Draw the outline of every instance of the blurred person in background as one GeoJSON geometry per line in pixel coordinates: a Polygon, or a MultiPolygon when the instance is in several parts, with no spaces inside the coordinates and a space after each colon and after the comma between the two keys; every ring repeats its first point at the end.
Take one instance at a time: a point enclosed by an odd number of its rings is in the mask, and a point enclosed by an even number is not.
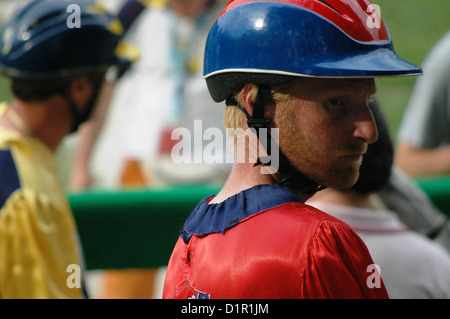
{"type": "Polygon", "coordinates": [[[397,148],[394,162],[409,175],[413,177],[432,177],[450,175],[450,31],[448,31],[430,51],[424,62],[424,76],[416,80],[414,88],[400,125],[397,137],[397,148]]]}
{"type": "Polygon", "coordinates": [[[411,229],[419,232],[440,243],[450,252],[450,223],[447,217],[436,208],[425,193],[415,185],[415,178],[427,178],[444,177],[450,174],[450,45],[450,32],[446,32],[430,51],[424,63],[424,76],[417,79],[408,105],[405,111],[397,133],[397,142],[392,173],[388,182],[378,193],[379,203],[385,207],[396,212],[401,220],[411,229]]]}
{"type": "Polygon", "coordinates": [[[55,152],[64,137],[74,131],[90,117],[97,99],[103,95],[105,73],[112,68],[129,65],[130,61],[123,56],[125,46],[121,44],[121,24],[101,6],[92,0],[74,0],[70,2],[55,0],[34,0],[17,9],[12,17],[2,28],[0,35],[0,72],[10,78],[14,97],[10,105],[3,104],[0,108],[0,298],[81,298],[86,295],[82,278],[83,261],[76,226],[56,169],[55,152]]]}
{"type": "Polygon", "coordinates": [[[430,199],[427,193],[422,190],[417,184],[414,179],[407,174],[400,168],[394,164],[388,182],[379,190],[374,198],[378,198],[377,203],[379,208],[391,210],[395,212],[403,223],[410,229],[418,232],[442,245],[450,254],[450,222],[446,214],[439,209],[430,199]]]}
{"type": "MultiPolygon", "coordinates": [[[[222,182],[229,166],[225,164],[209,165],[199,165],[197,174],[182,175],[188,171],[172,164],[166,169],[164,164],[171,163],[169,155],[174,142],[170,140],[172,129],[180,125],[193,131],[194,120],[202,120],[203,128],[216,127],[224,130],[222,121],[218,120],[216,109],[212,108],[207,89],[202,77],[202,62],[204,45],[208,31],[218,13],[224,8],[224,2],[219,0],[152,0],[148,1],[128,0],[119,11],[118,15],[127,31],[125,40],[140,49],[140,58],[118,83],[108,109],[102,112],[94,134],[85,134],[75,155],[74,167],[69,185],[72,190],[80,190],[88,187],[101,188],[121,188],[125,186],[152,186],[162,183],[213,181],[222,182]]],[[[224,154],[217,154],[217,159],[222,159],[224,154]]],[[[190,171],[195,168],[191,164],[190,171]]]]}

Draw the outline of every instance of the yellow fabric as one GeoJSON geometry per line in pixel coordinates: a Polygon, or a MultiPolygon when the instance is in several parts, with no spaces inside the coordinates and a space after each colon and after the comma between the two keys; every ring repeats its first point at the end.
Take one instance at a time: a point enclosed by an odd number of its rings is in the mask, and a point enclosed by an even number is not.
{"type": "MultiPolygon", "coordinates": [[[[0,126],[0,150],[10,150],[18,172],[21,187],[9,196],[4,205],[0,209],[0,298],[82,298],[83,294],[80,288],[69,288],[67,282],[76,283],[69,278],[74,272],[68,271],[67,267],[74,264],[81,266],[79,244],[76,232],[75,222],[67,200],[58,179],[55,160],[52,152],[39,140],[31,138],[25,138],[0,126]]],[[[0,107],[0,117],[7,108],[3,103],[0,107]]]]}
{"type": "Polygon", "coordinates": [[[165,8],[167,5],[168,0],[139,0],[139,2],[140,2],[146,6],[148,6],[154,8],[165,8]]]}

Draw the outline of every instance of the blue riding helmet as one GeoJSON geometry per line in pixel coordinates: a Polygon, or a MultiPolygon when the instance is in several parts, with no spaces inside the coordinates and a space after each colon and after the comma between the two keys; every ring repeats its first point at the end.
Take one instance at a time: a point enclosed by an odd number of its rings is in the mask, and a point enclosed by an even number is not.
{"type": "Polygon", "coordinates": [[[9,21],[5,24],[0,32],[0,72],[11,77],[33,79],[40,79],[60,77],[70,75],[83,74],[105,70],[112,65],[130,64],[130,57],[126,57],[123,50],[125,46],[120,41],[122,30],[121,24],[100,5],[91,0],[72,0],[68,1],[56,0],[32,0],[24,6],[17,9],[9,21]],[[75,24],[77,18],[80,25],[75,24]]]}
{"type": "Polygon", "coordinates": [[[293,76],[342,78],[355,77],[388,77],[418,75],[423,72],[419,67],[403,59],[396,54],[387,28],[372,4],[367,0],[266,0],[260,1],[236,0],[229,3],[212,27],[206,42],[204,61],[204,75],[212,98],[219,103],[237,91],[246,83],[252,82],[265,85],[280,84],[293,76]]]}

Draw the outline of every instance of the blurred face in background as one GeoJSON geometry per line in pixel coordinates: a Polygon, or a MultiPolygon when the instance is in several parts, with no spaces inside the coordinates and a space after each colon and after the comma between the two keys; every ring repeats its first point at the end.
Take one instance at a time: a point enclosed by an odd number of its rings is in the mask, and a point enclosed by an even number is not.
{"type": "Polygon", "coordinates": [[[202,13],[206,8],[210,0],[171,0],[169,3],[169,7],[180,15],[185,17],[192,18],[196,18],[202,14],[202,13]]]}

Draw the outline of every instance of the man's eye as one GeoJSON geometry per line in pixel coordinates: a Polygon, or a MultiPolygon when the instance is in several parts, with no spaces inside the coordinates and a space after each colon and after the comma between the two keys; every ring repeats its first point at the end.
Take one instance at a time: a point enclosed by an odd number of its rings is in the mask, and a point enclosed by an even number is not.
{"type": "Polygon", "coordinates": [[[333,106],[339,106],[343,104],[342,100],[339,98],[331,98],[333,99],[329,99],[329,103],[333,106]]]}

